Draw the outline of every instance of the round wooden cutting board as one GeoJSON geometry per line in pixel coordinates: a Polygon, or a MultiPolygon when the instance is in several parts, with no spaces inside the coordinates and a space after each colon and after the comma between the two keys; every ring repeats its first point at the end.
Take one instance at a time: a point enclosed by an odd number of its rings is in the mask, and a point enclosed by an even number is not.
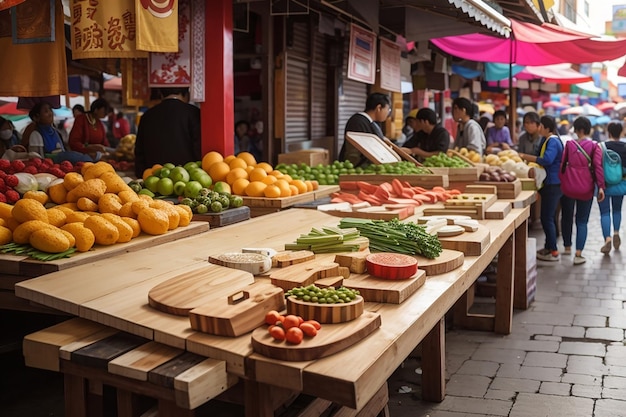
{"type": "Polygon", "coordinates": [[[341,323],[351,321],[357,318],[363,313],[364,301],[363,297],[358,296],[349,303],[327,304],[312,303],[299,300],[293,296],[287,297],[287,313],[315,320],[322,324],[327,323],[341,323]]]}
{"type": "Polygon", "coordinates": [[[268,331],[268,326],[259,327],[253,331],[251,339],[253,350],[258,353],[274,359],[289,361],[308,361],[328,356],[338,352],[356,343],[377,329],[381,324],[380,314],[373,312],[366,311],[356,319],[346,323],[334,324],[323,324],[317,335],[313,337],[305,337],[302,343],[295,345],[282,341],[277,341],[271,337],[268,331]]]}
{"type": "Polygon", "coordinates": [[[419,269],[424,270],[427,276],[437,275],[449,272],[461,266],[464,261],[464,254],[461,252],[453,250],[443,249],[442,253],[436,259],[430,259],[417,255],[413,256],[417,259],[419,269]]]}

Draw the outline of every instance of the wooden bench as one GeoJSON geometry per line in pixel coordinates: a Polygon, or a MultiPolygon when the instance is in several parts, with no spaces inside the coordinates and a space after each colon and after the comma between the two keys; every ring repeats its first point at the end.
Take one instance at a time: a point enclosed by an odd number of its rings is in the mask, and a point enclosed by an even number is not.
{"type": "Polygon", "coordinates": [[[139,408],[139,397],[144,396],[157,400],[159,416],[195,416],[194,409],[236,384],[238,378],[227,373],[225,362],[201,356],[109,328],[99,324],[79,318],[75,318],[26,336],[23,343],[23,352],[27,366],[64,373],[65,397],[65,417],[92,416],[102,415],[103,403],[103,386],[110,386],[116,389],[118,416],[123,417],[139,416],[145,411],[139,408]]]}

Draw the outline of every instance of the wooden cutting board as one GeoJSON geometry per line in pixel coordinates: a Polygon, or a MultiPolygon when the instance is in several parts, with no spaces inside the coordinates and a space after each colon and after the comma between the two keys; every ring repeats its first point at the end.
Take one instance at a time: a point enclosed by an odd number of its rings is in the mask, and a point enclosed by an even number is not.
{"type": "Polygon", "coordinates": [[[152,288],[148,294],[149,305],[158,310],[171,314],[185,316],[193,309],[212,302],[218,299],[226,297],[240,290],[254,282],[254,276],[248,272],[211,264],[207,265],[199,269],[181,274],[165,281],[152,288]]]}
{"type": "Polygon", "coordinates": [[[370,183],[370,184],[379,185],[385,182],[390,182],[395,178],[408,183],[413,186],[420,186],[426,188],[430,188],[437,186],[448,187],[449,183],[447,175],[437,174],[407,174],[403,175],[387,174],[343,174],[339,176],[339,184],[341,188],[341,181],[362,181],[370,183]]]}
{"type": "Polygon", "coordinates": [[[420,270],[424,270],[427,276],[431,276],[443,274],[451,271],[461,266],[464,261],[464,253],[454,250],[444,249],[440,255],[434,259],[429,259],[418,255],[414,256],[418,262],[418,267],[420,270]]]}
{"type": "Polygon", "coordinates": [[[493,204],[492,206],[485,210],[485,219],[504,219],[508,214],[511,210],[512,207],[509,201],[500,201],[493,204]]]}
{"type": "Polygon", "coordinates": [[[333,262],[313,260],[306,262],[300,263],[276,270],[272,270],[270,274],[271,283],[276,286],[281,288],[286,291],[295,287],[305,286],[316,283],[315,281],[322,278],[337,277],[343,275],[338,264],[333,262]]]}
{"type": "Polygon", "coordinates": [[[362,274],[353,274],[342,282],[345,287],[358,290],[363,298],[368,302],[375,302],[396,304],[400,304],[419,289],[426,281],[426,272],[418,269],[417,273],[412,277],[408,279],[398,280],[389,280],[372,276],[366,273],[362,274]]]}
{"type": "Polygon", "coordinates": [[[411,207],[390,210],[380,206],[380,210],[375,211],[369,210],[363,210],[343,211],[333,210],[325,211],[325,213],[339,217],[350,217],[367,219],[378,220],[390,220],[395,219],[402,220],[412,216],[415,208],[411,207]]]}
{"type": "Polygon", "coordinates": [[[208,222],[211,228],[221,227],[250,219],[250,208],[246,206],[241,206],[243,207],[231,208],[219,213],[193,214],[192,220],[197,221],[204,221],[208,222]]]}
{"type": "MultiPolygon", "coordinates": [[[[479,256],[491,242],[490,231],[485,225],[479,225],[475,232],[467,232],[457,236],[440,237],[439,239],[444,250],[460,251],[467,256],[479,256]]],[[[418,260],[418,264],[421,269],[421,264],[418,260]]]]}
{"type": "Polygon", "coordinates": [[[443,203],[445,208],[456,208],[460,207],[482,205],[486,209],[497,201],[497,196],[494,194],[482,194],[468,193],[465,193],[454,196],[443,203]]]}
{"type": "Polygon", "coordinates": [[[316,336],[311,338],[306,337],[301,344],[294,345],[283,342],[276,341],[270,336],[266,325],[253,331],[251,339],[253,350],[262,355],[275,359],[289,361],[308,361],[332,355],[358,342],[376,330],[381,324],[381,316],[377,313],[365,311],[361,316],[347,323],[333,324],[324,324],[316,336]]]}
{"type": "Polygon", "coordinates": [[[306,262],[315,259],[315,253],[310,251],[304,250],[298,251],[286,251],[280,252],[276,254],[272,257],[272,267],[282,268],[300,263],[306,262]]]}
{"type": "Polygon", "coordinates": [[[265,313],[271,310],[282,311],[285,307],[284,291],[268,283],[259,282],[246,287],[240,292],[224,297],[213,300],[208,304],[194,309],[189,312],[191,327],[195,330],[215,335],[235,337],[253,330],[264,323],[265,313]]]}

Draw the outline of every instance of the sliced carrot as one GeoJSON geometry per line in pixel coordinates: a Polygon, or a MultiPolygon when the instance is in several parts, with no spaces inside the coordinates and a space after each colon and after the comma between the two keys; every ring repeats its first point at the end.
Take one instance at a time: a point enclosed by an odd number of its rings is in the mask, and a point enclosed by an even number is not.
{"type": "Polygon", "coordinates": [[[430,197],[423,194],[416,194],[412,196],[413,201],[414,200],[423,203],[431,203],[432,201],[430,197]]]}
{"type": "Polygon", "coordinates": [[[419,186],[415,186],[410,188],[417,193],[422,193],[428,190],[424,188],[419,186]]]}
{"type": "Polygon", "coordinates": [[[396,178],[394,178],[391,183],[392,186],[395,194],[398,196],[402,196],[404,189],[405,189],[401,181],[396,178]]]}
{"type": "Polygon", "coordinates": [[[379,186],[377,190],[375,191],[373,195],[380,199],[381,201],[385,201],[390,197],[390,193],[386,190],[379,186]]]}
{"type": "Polygon", "coordinates": [[[394,192],[393,191],[393,188],[391,184],[387,182],[385,182],[381,184],[380,183],[379,187],[385,190],[390,193],[394,192]]]}
{"type": "Polygon", "coordinates": [[[452,195],[457,195],[461,194],[461,191],[457,189],[450,189],[446,191],[452,195]]]}
{"type": "Polygon", "coordinates": [[[437,192],[445,192],[448,191],[444,188],[440,186],[434,186],[432,189],[432,191],[437,192]]]}
{"type": "Polygon", "coordinates": [[[382,201],[372,194],[368,194],[361,190],[360,192],[359,190],[358,198],[363,199],[361,200],[366,201],[375,206],[379,206],[382,205],[382,201]]]}
{"type": "Polygon", "coordinates": [[[357,181],[356,184],[358,189],[365,192],[369,194],[374,194],[374,193],[378,188],[378,186],[369,183],[364,181],[357,181]]]}

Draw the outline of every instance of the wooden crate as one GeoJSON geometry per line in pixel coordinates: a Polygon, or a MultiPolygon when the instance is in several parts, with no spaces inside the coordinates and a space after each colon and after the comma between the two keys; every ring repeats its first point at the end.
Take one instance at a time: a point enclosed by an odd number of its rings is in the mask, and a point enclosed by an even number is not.
{"type": "Polygon", "coordinates": [[[534,178],[521,178],[519,179],[522,185],[522,190],[529,191],[533,191],[537,190],[536,182],[534,178]]]}
{"type": "Polygon", "coordinates": [[[482,181],[478,181],[474,184],[480,185],[484,185],[495,186],[497,190],[497,195],[499,199],[515,199],[521,193],[522,189],[522,183],[519,178],[514,181],[510,182],[500,182],[482,181]]]}
{"type": "Polygon", "coordinates": [[[325,165],[329,165],[330,162],[329,157],[329,151],[325,149],[310,149],[308,150],[302,150],[293,152],[278,154],[278,164],[288,164],[286,165],[304,163],[309,166],[316,166],[320,164],[325,165]]]}
{"type": "Polygon", "coordinates": [[[387,174],[347,174],[339,176],[339,182],[350,181],[362,181],[370,183],[370,184],[379,185],[386,182],[390,183],[395,178],[401,181],[405,181],[414,186],[419,186],[425,188],[431,188],[437,186],[448,187],[449,183],[447,175],[437,174],[426,174],[422,175],[414,174],[401,175],[387,174]]]}
{"type": "Polygon", "coordinates": [[[429,167],[430,170],[435,174],[448,176],[449,183],[470,182],[470,183],[478,180],[480,175],[484,170],[484,165],[476,165],[478,166],[459,168],[449,168],[429,167]]]}

